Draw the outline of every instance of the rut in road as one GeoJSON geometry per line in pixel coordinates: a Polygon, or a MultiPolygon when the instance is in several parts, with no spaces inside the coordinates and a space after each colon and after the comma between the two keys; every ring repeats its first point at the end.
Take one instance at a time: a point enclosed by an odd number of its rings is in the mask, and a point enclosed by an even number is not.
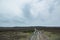
{"type": "Polygon", "coordinates": [[[49,40],[49,37],[46,35],[41,31],[39,31],[35,29],[34,33],[32,34],[29,40],[49,40]]]}

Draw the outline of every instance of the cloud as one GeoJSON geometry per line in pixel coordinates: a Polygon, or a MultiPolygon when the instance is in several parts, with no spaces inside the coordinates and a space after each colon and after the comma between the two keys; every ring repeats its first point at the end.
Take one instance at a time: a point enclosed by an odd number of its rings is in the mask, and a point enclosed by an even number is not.
{"type": "Polygon", "coordinates": [[[34,25],[34,26],[38,25],[39,26],[43,25],[41,26],[48,25],[46,26],[56,25],[60,25],[60,20],[59,22],[60,18],[60,10],[59,12],[60,8],[60,1],[58,0],[0,0],[0,26],[28,26],[26,25],[30,26],[34,25]]]}

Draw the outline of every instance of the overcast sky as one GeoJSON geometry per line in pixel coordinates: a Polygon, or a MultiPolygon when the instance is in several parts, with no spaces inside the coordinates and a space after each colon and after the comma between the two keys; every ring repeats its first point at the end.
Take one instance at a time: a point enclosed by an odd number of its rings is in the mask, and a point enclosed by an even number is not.
{"type": "Polygon", "coordinates": [[[9,26],[60,26],[60,0],[0,0],[0,26],[6,26],[4,27],[9,26]]]}

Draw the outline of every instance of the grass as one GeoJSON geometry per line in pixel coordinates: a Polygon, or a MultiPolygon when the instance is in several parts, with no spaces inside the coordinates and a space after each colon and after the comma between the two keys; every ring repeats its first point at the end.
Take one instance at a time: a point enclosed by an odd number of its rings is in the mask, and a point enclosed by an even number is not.
{"type": "MultiPolygon", "coordinates": [[[[25,32],[13,31],[8,31],[4,32],[0,32],[0,40],[28,40],[30,36],[33,32],[29,31],[31,32],[25,32]]],[[[44,31],[44,34],[48,36],[49,38],[49,40],[60,40],[60,33],[56,33],[44,31]]]]}

